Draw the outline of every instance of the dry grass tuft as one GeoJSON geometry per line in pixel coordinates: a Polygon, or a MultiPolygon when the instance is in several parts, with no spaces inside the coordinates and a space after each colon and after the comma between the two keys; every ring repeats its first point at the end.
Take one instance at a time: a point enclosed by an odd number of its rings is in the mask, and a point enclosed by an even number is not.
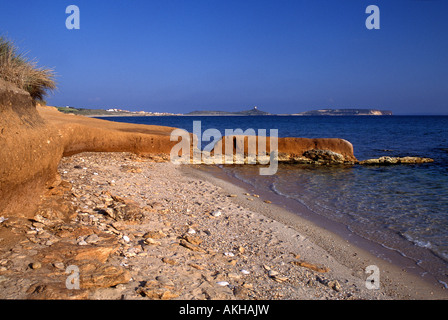
{"type": "Polygon", "coordinates": [[[38,67],[36,60],[30,60],[22,53],[20,53],[14,43],[2,36],[0,36],[0,78],[15,85],[20,88],[25,90],[30,93],[31,97],[36,101],[41,101],[48,93],[48,91],[52,91],[56,89],[55,74],[53,69],[48,68],[38,67]]]}

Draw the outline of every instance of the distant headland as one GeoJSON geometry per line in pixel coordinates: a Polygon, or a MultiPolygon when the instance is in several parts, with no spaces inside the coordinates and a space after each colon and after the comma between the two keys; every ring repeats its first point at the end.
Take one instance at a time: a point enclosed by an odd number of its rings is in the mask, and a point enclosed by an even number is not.
{"type": "Polygon", "coordinates": [[[274,114],[259,110],[256,106],[249,110],[236,112],[220,111],[194,111],[183,115],[188,116],[262,116],[269,115],[290,116],[288,115],[297,116],[388,116],[392,115],[392,111],[372,109],[322,109],[290,114],[274,114]]]}
{"type": "Polygon", "coordinates": [[[306,116],[388,116],[392,115],[392,111],[387,110],[365,109],[321,109],[317,110],[308,111],[296,114],[291,115],[306,116]]]}

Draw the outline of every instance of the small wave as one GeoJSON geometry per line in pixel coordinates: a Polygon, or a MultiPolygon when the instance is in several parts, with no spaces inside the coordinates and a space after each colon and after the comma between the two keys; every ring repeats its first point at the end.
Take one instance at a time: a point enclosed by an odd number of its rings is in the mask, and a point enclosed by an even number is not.
{"type": "Polygon", "coordinates": [[[437,281],[443,285],[445,289],[448,289],[448,284],[446,282],[439,280],[437,281]]]}
{"type": "Polygon", "coordinates": [[[432,246],[431,242],[422,240],[416,239],[409,235],[409,234],[404,233],[402,234],[404,238],[418,246],[423,248],[432,249],[433,246],[432,246]]]}

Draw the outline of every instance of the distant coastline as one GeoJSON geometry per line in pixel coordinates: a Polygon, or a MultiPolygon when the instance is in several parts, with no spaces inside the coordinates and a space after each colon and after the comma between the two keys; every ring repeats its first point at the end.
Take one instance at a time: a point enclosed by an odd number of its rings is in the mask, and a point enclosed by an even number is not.
{"type": "Polygon", "coordinates": [[[89,117],[108,117],[131,116],[265,116],[269,115],[280,116],[389,116],[393,115],[392,111],[387,110],[367,109],[352,109],[348,108],[344,109],[324,109],[312,110],[299,113],[285,114],[275,114],[260,110],[256,106],[248,110],[232,112],[230,111],[217,111],[213,110],[195,111],[183,114],[179,113],[156,112],[136,111],[138,112],[119,109],[95,109],[75,108],[66,106],[68,107],[56,107],[60,112],[68,114],[81,115],[89,117]]]}

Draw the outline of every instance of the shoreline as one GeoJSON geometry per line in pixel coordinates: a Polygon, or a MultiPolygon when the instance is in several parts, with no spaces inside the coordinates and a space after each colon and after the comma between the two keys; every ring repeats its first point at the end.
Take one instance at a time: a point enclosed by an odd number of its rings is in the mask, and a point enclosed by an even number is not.
{"type": "Polygon", "coordinates": [[[253,201],[247,200],[247,190],[189,165],[177,165],[164,161],[156,161],[124,152],[86,152],[62,158],[58,168],[61,178],[48,193],[33,219],[8,218],[0,224],[0,236],[3,245],[0,251],[0,298],[17,299],[186,300],[370,300],[447,299],[446,290],[431,290],[428,284],[381,261],[337,236],[279,206],[252,195],[253,201]],[[380,288],[376,290],[367,289],[365,267],[375,263],[380,269],[380,288]],[[75,265],[80,268],[81,290],[68,290],[66,286],[67,274],[64,268],[75,265]]]}
{"type": "Polygon", "coordinates": [[[196,166],[193,170],[189,168],[184,169],[185,173],[204,178],[219,186],[228,192],[238,189],[240,193],[258,193],[260,197],[253,197],[240,199],[232,198],[236,203],[250,208],[289,227],[294,229],[310,238],[311,242],[318,244],[333,257],[338,257],[338,261],[350,269],[352,273],[366,279],[365,268],[370,265],[378,265],[381,275],[381,285],[384,285],[388,293],[399,296],[399,299],[448,299],[448,292],[438,280],[432,275],[421,277],[421,273],[427,273],[425,269],[420,268],[413,259],[404,256],[396,250],[387,248],[379,244],[357,235],[348,230],[346,226],[314,213],[304,206],[291,199],[288,204],[280,203],[279,198],[284,202],[285,198],[275,194],[261,191],[235,178],[231,177],[217,168],[201,168],[196,166]],[[268,206],[262,202],[267,199],[273,203],[268,206]]]}

